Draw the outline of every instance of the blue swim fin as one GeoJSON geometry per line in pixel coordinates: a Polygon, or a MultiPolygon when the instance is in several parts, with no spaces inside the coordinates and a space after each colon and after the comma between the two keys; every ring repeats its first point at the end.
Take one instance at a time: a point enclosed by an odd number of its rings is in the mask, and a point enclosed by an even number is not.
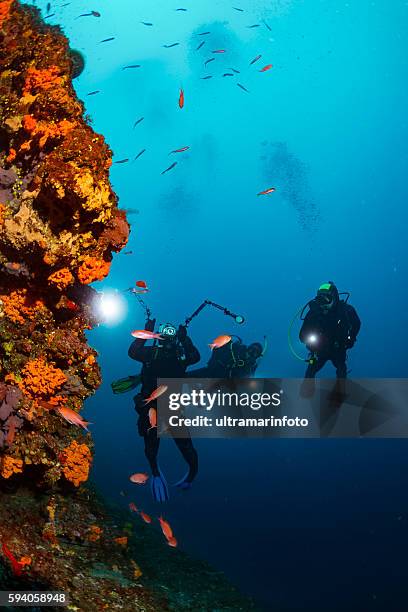
{"type": "Polygon", "coordinates": [[[151,481],[151,489],[154,500],[158,502],[162,503],[169,500],[169,495],[167,483],[165,478],[159,467],[160,476],[152,476],[151,481]]]}
{"type": "Polygon", "coordinates": [[[184,477],[173,485],[173,486],[177,487],[183,490],[187,490],[191,488],[192,487],[192,483],[187,480],[188,477],[190,473],[189,471],[183,476],[184,477]]]}

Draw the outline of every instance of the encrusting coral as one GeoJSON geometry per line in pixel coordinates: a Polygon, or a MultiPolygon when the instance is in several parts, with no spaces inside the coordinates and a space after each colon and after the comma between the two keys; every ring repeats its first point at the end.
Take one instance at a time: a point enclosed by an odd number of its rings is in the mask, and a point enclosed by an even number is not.
{"type": "Polygon", "coordinates": [[[63,472],[66,479],[78,487],[83,482],[87,481],[92,457],[91,452],[87,444],[78,444],[74,439],[69,446],[61,453],[60,460],[63,465],[63,472]]]}
{"type": "Polygon", "coordinates": [[[113,252],[121,249],[128,242],[129,226],[109,182],[112,153],[101,135],[95,133],[84,118],[84,106],[77,98],[72,85],[72,77],[75,69],[67,40],[58,27],[50,26],[41,21],[37,8],[22,5],[17,1],[0,1],[0,376],[0,478],[25,481],[26,470],[29,481],[39,487],[79,486],[87,480],[92,459],[92,441],[89,434],[67,422],[58,410],[80,412],[84,400],[100,385],[100,374],[95,352],[88,346],[85,332],[97,323],[93,305],[98,293],[88,285],[107,276],[113,252]]]}

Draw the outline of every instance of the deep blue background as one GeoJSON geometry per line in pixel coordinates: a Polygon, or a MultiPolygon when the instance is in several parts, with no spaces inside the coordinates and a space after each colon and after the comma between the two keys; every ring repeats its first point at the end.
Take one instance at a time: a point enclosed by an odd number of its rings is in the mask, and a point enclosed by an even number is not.
{"type": "MultiPolygon", "coordinates": [[[[405,1],[235,0],[245,12],[237,12],[228,1],[181,0],[188,12],[175,12],[179,5],[171,0],[98,0],[86,4],[75,0],[66,7],[52,2],[50,23],[61,23],[72,44],[86,55],[86,69],[75,84],[97,131],[104,134],[118,161],[148,149],[138,161],[112,167],[111,178],[122,208],[140,209],[132,215],[131,256],[116,255],[109,280],[97,287],[125,289],[141,277],[152,287],[148,302],[160,321],[180,322],[207,297],[246,315],[245,328],[234,328],[220,313],[206,312],[190,326],[191,334],[202,352],[202,365],[209,358],[208,342],[221,332],[241,333],[247,342],[268,335],[270,348],[258,372],[266,376],[302,376],[303,366],[288,353],[286,335],[289,321],[298,308],[312,296],[320,283],[332,278],[342,290],[350,290],[364,326],[348,363],[354,377],[406,377],[407,302],[407,62],[408,5],[405,1]],[[168,152],[184,145],[192,146],[170,173],[160,176],[173,159],[168,152]],[[257,197],[256,193],[273,185],[278,190],[270,197],[257,197]],[[178,109],[179,87],[185,89],[185,109],[178,109]],[[91,10],[100,10],[102,17],[74,17],[91,10]],[[233,67],[242,71],[234,78],[220,76],[233,67]],[[271,62],[274,69],[261,75],[259,68],[271,62]],[[261,52],[262,60],[249,68],[249,61],[261,52]],[[212,49],[226,48],[223,56],[211,56],[212,49]],[[143,67],[122,71],[122,66],[138,63],[143,67]],[[181,45],[167,50],[162,45],[178,41],[181,45]],[[143,115],[146,119],[133,130],[134,121],[143,115]],[[203,62],[210,57],[218,58],[204,69],[203,62]],[[98,42],[113,35],[112,43],[98,42]],[[210,37],[196,35],[209,29],[210,37]],[[236,87],[240,81],[250,93],[236,87]],[[195,51],[205,37],[204,48],[195,51]]],[[[252,594],[267,610],[360,611],[371,610],[404,611],[407,588],[407,444],[403,441],[354,440],[350,441],[227,441],[199,441],[200,475],[192,492],[174,495],[164,514],[171,521],[182,548],[224,570],[245,591],[252,594]]],[[[150,513],[157,514],[148,490],[132,489],[127,477],[133,472],[146,469],[141,439],[137,437],[131,397],[112,397],[109,381],[138,370],[127,358],[130,329],[143,326],[143,313],[129,295],[127,319],[115,327],[102,327],[89,334],[89,341],[99,351],[104,383],[85,408],[97,443],[93,477],[107,495],[125,504],[132,499],[150,513]],[[132,492],[128,498],[119,497],[120,489],[132,492]]],[[[162,444],[161,463],[171,481],[180,478],[183,468],[171,440],[162,444]]]]}

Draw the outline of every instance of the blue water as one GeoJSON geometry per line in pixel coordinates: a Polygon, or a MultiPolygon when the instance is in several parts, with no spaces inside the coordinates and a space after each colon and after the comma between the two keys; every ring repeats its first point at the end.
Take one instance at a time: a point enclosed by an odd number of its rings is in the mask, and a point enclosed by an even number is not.
{"type": "MultiPolygon", "coordinates": [[[[86,71],[74,82],[97,131],[103,133],[114,152],[114,160],[133,159],[142,148],[147,150],[137,161],[112,166],[111,179],[122,208],[140,210],[131,216],[130,255],[115,255],[108,282],[96,284],[97,289],[132,287],[136,279],[146,279],[152,289],[147,301],[159,321],[182,322],[206,297],[245,315],[247,323],[239,329],[217,312],[204,312],[189,328],[206,364],[209,343],[218,333],[237,332],[248,342],[268,336],[269,350],[259,370],[260,375],[295,377],[303,375],[303,365],[291,356],[285,339],[290,318],[324,280],[333,279],[341,290],[348,290],[362,320],[362,330],[348,362],[354,377],[403,377],[407,375],[407,211],[408,3],[404,1],[244,0],[193,1],[101,0],[86,4],[74,0],[66,7],[52,3],[50,23],[60,23],[72,44],[86,56],[86,71]],[[188,145],[192,148],[176,158],[168,151],[188,145]],[[180,86],[185,90],[185,108],[177,107],[180,86]],[[276,193],[258,198],[256,193],[274,185],[276,193]],[[100,11],[102,17],[74,17],[91,10],[100,11]],[[242,71],[233,77],[221,77],[232,68],[242,71]],[[178,167],[161,176],[174,158],[178,167]],[[274,68],[263,74],[258,69],[271,62],[274,68]],[[140,69],[121,70],[128,64],[142,64],[140,69]],[[224,55],[211,55],[212,49],[227,49],[224,55]],[[263,57],[250,68],[249,62],[260,53],[263,57]],[[168,50],[162,46],[175,42],[182,44],[168,50]],[[133,129],[134,122],[143,115],[144,121],[133,129]],[[204,60],[217,57],[204,69],[204,60]],[[114,42],[98,42],[114,35],[114,42]],[[244,12],[233,10],[234,1],[244,12]]],[[[406,560],[408,455],[405,441],[198,440],[201,474],[189,494],[174,494],[165,512],[175,530],[182,548],[222,569],[244,591],[251,594],[265,610],[294,611],[381,610],[403,612],[408,588],[406,560]]],[[[115,327],[102,326],[89,334],[89,342],[99,351],[104,383],[85,408],[97,443],[93,477],[106,495],[126,505],[131,498],[148,512],[157,514],[148,490],[130,489],[128,475],[147,468],[130,396],[112,397],[109,382],[138,369],[127,357],[131,329],[144,325],[143,313],[132,296],[127,295],[128,316],[115,327]],[[132,491],[130,498],[120,498],[119,490],[132,491]]],[[[160,459],[170,481],[181,477],[183,468],[173,442],[162,443],[160,459]]],[[[46,2],[36,2],[45,11],[46,2]]]]}

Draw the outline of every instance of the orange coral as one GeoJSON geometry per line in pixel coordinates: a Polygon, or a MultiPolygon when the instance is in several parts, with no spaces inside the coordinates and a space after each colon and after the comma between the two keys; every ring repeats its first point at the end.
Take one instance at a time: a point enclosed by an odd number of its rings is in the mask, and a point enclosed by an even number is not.
{"type": "Polygon", "coordinates": [[[15,160],[17,154],[15,149],[14,148],[10,148],[9,153],[10,154],[6,157],[6,161],[9,163],[10,163],[15,160]]]}
{"type": "Polygon", "coordinates": [[[14,1],[15,0],[4,0],[0,1],[0,29],[2,28],[3,24],[7,19],[9,16],[11,7],[14,1]]]}
{"type": "Polygon", "coordinates": [[[61,268],[63,269],[58,270],[53,273],[48,277],[48,281],[53,284],[61,290],[72,284],[74,282],[74,278],[70,271],[66,268],[61,268]]]}
{"type": "Polygon", "coordinates": [[[99,540],[103,531],[103,529],[96,525],[92,525],[89,529],[89,532],[87,536],[88,541],[95,542],[99,540]]]}
{"type": "Polygon", "coordinates": [[[4,224],[4,219],[7,208],[4,204],[0,203],[0,226],[4,224]]]}
{"type": "Polygon", "coordinates": [[[8,455],[4,455],[1,460],[0,466],[1,464],[0,472],[2,477],[6,479],[10,477],[15,473],[22,473],[23,463],[22,459],[17,459],[8,455]]]}
{"type": "Polygon", "coordinates": [[[46,362],[44,358],[39,358],[27,362],[22,371],[23,379],[20,386],[25,393],[32,397],[40,397],[53,395],[56,389],[60,387],[66,382],[67,378],[61,370],[46,362]]]}
{"type": "Polygon", "coordinates": [[[77,273],[79,281],[83,284],[89,284],[97,280],[101,280],[107,276],[109,272],[110,267],[110,263],[103,260],[92,257],[87,257],[79,268],[77,273]]]}
{"type": "Polygon", "coordinates": [[[59,76],[60,72],[58,66],[53,65],[46,69],[37,69],[31,66],[27,71],[23,91],[24,95],[28,93],[34,93],[43,90],[48,90],[62,84],[62,77],[59,76]]]}
{"type": "Polygon", "coordinates": [[[32,558],[28,556],[22,556],[18,562],[21,567],[23,567],[28,566],[32,564],[32,558]]]}
{"type": "MultiPolygon", "coordinates": [[[[43,149],[49,138],[52,139],[63,137],[67,135],[69,131],[73,129],[75,123],[64,119],[56,123],[48,123],[44,121],[38,121],[30,115],[24,115],[22,122],[23,127],[33,138],[38,136],[39,138],[38,146],[43,149]]],[[[23,142],[20,149],[24,151],[30,149],[31,145],[31,140],[23,142]]]]}
{"type": "Polygon", "coordinates": [[[28,320],[33,320],[36,313],[44,308],[44,304],[42,300],[30,299],[28,293],[27,289],[20,289],[11,292],[6,295],[0,295],[0,299],[2,302],[5,315],[14,322],[24,324],[28,320]]]}
{"type": "Polygon", "coordinates": [[[77,487],[88,479],[89,471],[92,458],[91,452],[89,448],[86,444],[78,444],[74,439],[69,446],[65,448],[63,452],[64,458],[64,465],[63,472],[66,479],[71,482],[77,487]]]}

